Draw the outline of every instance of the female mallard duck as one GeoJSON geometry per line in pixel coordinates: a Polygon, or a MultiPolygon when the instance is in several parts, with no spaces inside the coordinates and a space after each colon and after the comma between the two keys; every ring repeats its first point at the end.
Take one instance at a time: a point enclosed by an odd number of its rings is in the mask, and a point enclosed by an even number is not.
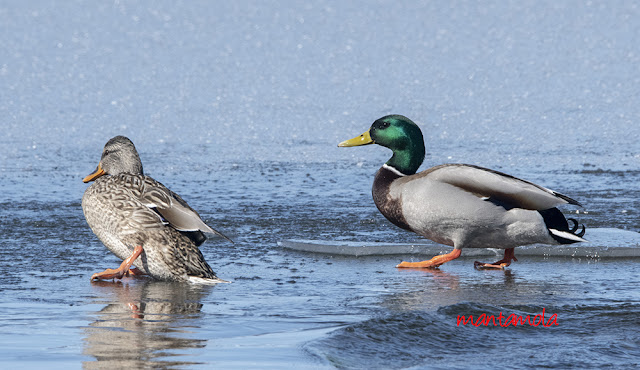
{"type": "Polygon", "coordinates": [[[477,268],[505,268],[515,259],[514,248],[518,246],[539,243],[546,244],[567,244],[584,241],[584,225],[579,233],[576,220],[570,219],[574,224],[572,230],[561,212],[555,207],[562,204],[580,205],[577,201],[548,189],[503,173],[472,165],[456,164],[443,164],[415,174],[425,157],[425,147],[421,130],[413,121],[401,115],[389,115],[376,120],[368,131],[358,137],[342,142],[337,146],[344,147],[364,145],[375,143],[391,149],[394,154],[376,174],[372,190],[374,202],[382,214],[396,226],[412,231],[436,242],[455,247],[452,252],[421,262],[403,262],[396,267],[435,267],[459,257],[463,248],[494,248],[505,249],[504,258],[492,264],[474,262],[477,268]]]}
{"type": "Polygon", "coordinates": [[[96,181],[85,192],[81,202],[85,217],[91,229],[107,248],[124,261],[119,268],[93,274],[91,280],[120,278],[129,273],[142,273],[161,280],[187,281],[205,283],[221,282],[205,260],[198,247],[207,239],[202,232],[215,234],[227,238],[204,223],[197,212],[190,207],[181,197],[150,177],[144,175],[142,165],[134,144],[125,136],[116,136],[108,141],[103,150],[101,159],[95,172],[84,178],[83,182],[96,181]],[[129,270],[133,264],[138,268],[129,270]]]}

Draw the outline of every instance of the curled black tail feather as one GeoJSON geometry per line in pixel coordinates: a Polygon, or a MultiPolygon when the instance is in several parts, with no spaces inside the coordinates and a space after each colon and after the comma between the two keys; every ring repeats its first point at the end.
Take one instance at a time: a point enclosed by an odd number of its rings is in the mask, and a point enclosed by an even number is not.
{"type": "MultiPolygon", "coordinates": [[[[566,219],[562,213],[556,208],[549,208],[551,209],[541,210],[538,211],[543,218],[547,229],[552,229],[563,232],[569,233],[581,238],[585,233],[586,229],[582,224],[582,230],[578,232],[579,224],[576,220],[572,218],[566,219]],[[572,222],[573,226],[569,228],[568,220],[572,222]]],[[[570,244],[578,242],[580,240],[569,239],[555,234],[550,231],[549,233],[552,238],[561,244],[570,244]]]]}
{"type": "Polygon", "coordinates": [[[579,224],[576,220],[572,218],[568,218],[567,221],[571,221],[573,224],[573,226],[569,231],[574,234],[580,237],[582,237],[585,233],[586,230],[584,224],[583,225],[579,225],[579,224]],[[582,230],[578,233],[575,232],[578,230],[579,226],[582,226],[582,230]]]}

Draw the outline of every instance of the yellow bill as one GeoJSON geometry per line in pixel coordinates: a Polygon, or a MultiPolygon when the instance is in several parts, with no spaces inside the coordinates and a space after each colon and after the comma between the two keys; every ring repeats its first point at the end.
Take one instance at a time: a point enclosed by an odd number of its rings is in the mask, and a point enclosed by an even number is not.
{"type": "Polygon", "coordinates": [[[338,147],[348,147],[366,145],[374,143],[374,142],[371,138],[369,131],[367,131],[361,135],[351,139],[342,142],[338,144],[338,147]]]}

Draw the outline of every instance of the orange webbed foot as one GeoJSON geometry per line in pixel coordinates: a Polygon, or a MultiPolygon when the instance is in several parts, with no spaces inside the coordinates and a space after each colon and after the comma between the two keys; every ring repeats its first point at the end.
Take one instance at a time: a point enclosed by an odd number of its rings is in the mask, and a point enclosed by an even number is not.
{"type": "Polygon", "coordinates": [[[116,269],[107,269],[103,272],[95,273],[91,276],[91,280],[101,280],[116,279],[120,279],[125,276],[125,275],[128,271],[121,270],[120,268],[116,269]]]}
{"type": "Polygon", "coordinates": [[[514,254],[514,248],[508,248],[510,249],[505,249],[504,258],[492,264],[490,263],[485,263],[477,261],[474,262],[474,268],[479,269],[503,269],[511,264],[511,261],[518,261],[514,254]]]}
{"type": "Polygon", "coordinates": [[[117,269],[106,269],[105,271],[93,274],[90,281],[99,280],[116,279],[120,279],[126,275],[132,274],[133,275],[140,275],[141,273],[137,268],[129,269],[135,260],[141,254],[143,250],[142,246],[136,246],[132,254],[126,259],[122,263],[117,269]]]}
{"type": "Polygon", "coordinates": [[[461,249],[455,249],[451,252],[446,254],[436,256],[427,261],[415,262],[409,262],[403,261],[395,267],[399,268],[436,268],[443,264],[459,257],[461,253],[461,249]]]}
{"type": "Polygon", "coordinates": [[[143,276],[147,274],[143,272],[139,269],[135,267],[131,267],[127,273],[127,276],[143,276]]]}
{"type": "Polygon", "coordinates": [[[511,264],[501,261],[494,262],[493,264],[489,263],[485,263],[478,261],[474,261],[474,268],[479,269],[503,269],[511,264]]]}
{"type": "Polygon", "coordinates": [[[398,268],[428,268],[435,269],[439,267],[440,266],[439,264],[435,264],[429,260],[426,261],[415,262],[411,262],[403,261],[399,264],[395,266],[398,268]]]}

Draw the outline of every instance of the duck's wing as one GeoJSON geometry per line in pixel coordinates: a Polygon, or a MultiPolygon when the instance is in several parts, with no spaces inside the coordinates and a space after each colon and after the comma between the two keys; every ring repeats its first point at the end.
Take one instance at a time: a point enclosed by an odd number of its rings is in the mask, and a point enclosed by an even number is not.
{"type": "Polygon", "coordinates": [[[159,182],[148,176],[140,175],[123,175],[127,177],[127,187],[145,206],[158,212],[167,223],[177,230],[186,232],[199,231],[215,234],[229,240],[226,236],[210,227],[203,221],[197,212],[193,209],[177,194],[173,192],[159,182]]]}
{"type": "MultiPolygon", "coordinates": [[[[125,234],[135,233],[140,231],[161,228],[165,227],[166,223],[159,214],[144,206],[140,200],[133,196],[127,186],[123,186],[123,182],[113,178],[108,181],[97,182],[93,186],[98,186],[98,190],[92,196],[97,200],[93,201],[108,207],[125,216],[116,218],[118,223],[111,226],[125,234]]],[[[94,217],[96,213],[93,211],[94,217]]]]}
{"type": "Polygon", "coordinates": [[[197,212],[192,208],[177,194],[170,190],[160,183],[145,175],[146,181],[145,187],[146,189],[144,198],[149,202],[149,208],[154,206],[157,210],[167,222],[179,231],[200,231],[217,235],[231,242],[233,241],[223,234],[208,226],[201,218],[197,212]]]}
{"type": "Polygon", "coordinates": [[[538,185],[501,172],[471,165],[457,164],[448,164],[435,167],[422,172],[417,176],[427,176],[432,180],[449,184],[486,199],[496,201],[513,207],[534,210],[542,210],[552,208],[562,204],[571,204],[581,206],[579,202],[569,197],[538,185]]]}

